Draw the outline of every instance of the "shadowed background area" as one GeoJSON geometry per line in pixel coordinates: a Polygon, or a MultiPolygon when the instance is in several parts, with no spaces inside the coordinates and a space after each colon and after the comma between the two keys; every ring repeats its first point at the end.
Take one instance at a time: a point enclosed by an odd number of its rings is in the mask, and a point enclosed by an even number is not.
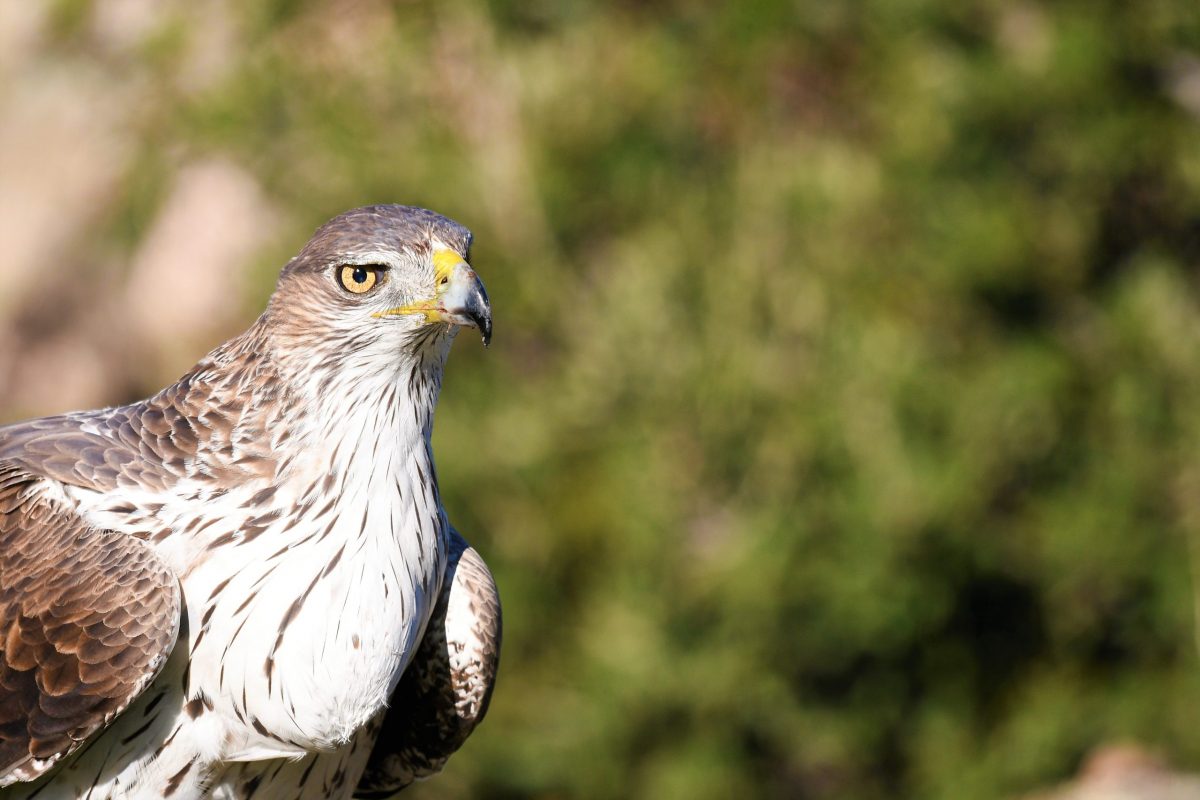
{"type": "Polygon", "coordinates": [[[380,2],[373,1],[0,3],[0,421],[131,401],[168,383],[261,311],[280,267],[324,219],[373,201],[427,205],[475,231],[474,260],[492,297],[497,331],[490,352],[464,334],[450,361],[434,442],[449,516],[492,565],[505,603],[505,649],[490,717],[440,777],[405,794],[414,798],[980,798],[1020,796],[1070,777],[1099,744],[1133,740],[1181,770],[1200,771],[1200,685],[1193,586],[1200,555],[1200,31],[1194,1],[805,3],[380,2]]]}

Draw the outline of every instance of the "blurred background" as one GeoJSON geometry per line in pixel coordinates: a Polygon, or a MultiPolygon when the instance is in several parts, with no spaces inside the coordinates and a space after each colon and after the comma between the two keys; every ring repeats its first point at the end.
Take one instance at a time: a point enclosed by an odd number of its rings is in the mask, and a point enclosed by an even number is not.
{"type": "Polygon", "coordinates": [[[1196,613],[1200,544],[1200,14],[1194,0],[1035,3],[1028,0],[813,2],[486,2],[65,0],[0,4],[0,421],[136,400],[163,386],[260,313],[280,267],[329,216],[374,201],[428,205],[474,229],[474,259],[492,295],[497,331],[490,351],[461,336],[448,369],[434,442],[448,512],[495,570],[505,604],[505,650],[491,716],[439,777],[405,794],[415,798],[999,798],[1071,795],[1082,784],[1140,775],[1199,791],[1200,679],[1196,613]]]}

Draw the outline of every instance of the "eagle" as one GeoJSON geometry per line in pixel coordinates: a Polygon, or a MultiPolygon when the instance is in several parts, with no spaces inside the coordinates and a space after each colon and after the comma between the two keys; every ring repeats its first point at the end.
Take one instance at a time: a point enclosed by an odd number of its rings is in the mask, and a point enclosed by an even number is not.
{"type": "Polygon", "coordinates": [[[486,714],[498,664],[501,627],[498,589],[485,563],[448,521],[440,496],[431,445],[432,423],[448,352],[459,329],[473,326],[489,344],[493,322],[486,290],[470,263],[471,232],[443,215],[410,206],[382,205],[354,209],[327,222],[283,269],[265,311],[249,329],[212,351],[172,386],[129,406],[40,418],[0,429],[0,798],[170,798],[174,800],[385,797],[439,770],[486,714]]]}

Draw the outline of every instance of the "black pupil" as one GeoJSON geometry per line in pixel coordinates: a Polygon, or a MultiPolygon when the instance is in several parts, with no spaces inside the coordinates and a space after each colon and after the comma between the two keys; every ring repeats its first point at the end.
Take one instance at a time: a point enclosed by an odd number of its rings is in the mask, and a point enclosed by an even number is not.
{"type": "Polygon", "coordinates": [[[362,284],[367,281],[367,269],[360,267],[354,269],[352,276],[353,283],[362,284]]]}

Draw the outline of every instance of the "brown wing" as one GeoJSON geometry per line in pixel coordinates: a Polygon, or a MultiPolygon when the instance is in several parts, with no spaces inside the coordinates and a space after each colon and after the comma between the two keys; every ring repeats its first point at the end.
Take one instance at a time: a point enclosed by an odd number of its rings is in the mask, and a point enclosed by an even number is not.
{"type": "Polygon", "coordinates": [[[437,773],[486,715],[496,675],[501,641],[501,613],[497,587],[481,556],[452,530],[450,557],[441,593],[418,651],[395,689],[367,767],[354,795],[358,798],[383,798],[394,794],[416,779],[437,773]]]}
{"type": "Polygon", "coordinates": [[[181,449],[196,439],[190,428],[185,431],[176,413],[169,418],[162,410],[150,408],[146,402],[124,407],[34,419],[0,427],[0,460],[65,484],[104,491],[130,486],[160,489],[172,480],[171,469],[179,471],[186,455],[181,449]]]}
{"type": "Polygon", "coordinates": [[[127,535],[92,528],[56,497],[60,485],[5,462],[0,462],[0,787],[38,777],[119,714],[155,678],[176,640],[181,612],[181,593],[176,577],[147,546],[127,535]]]}

